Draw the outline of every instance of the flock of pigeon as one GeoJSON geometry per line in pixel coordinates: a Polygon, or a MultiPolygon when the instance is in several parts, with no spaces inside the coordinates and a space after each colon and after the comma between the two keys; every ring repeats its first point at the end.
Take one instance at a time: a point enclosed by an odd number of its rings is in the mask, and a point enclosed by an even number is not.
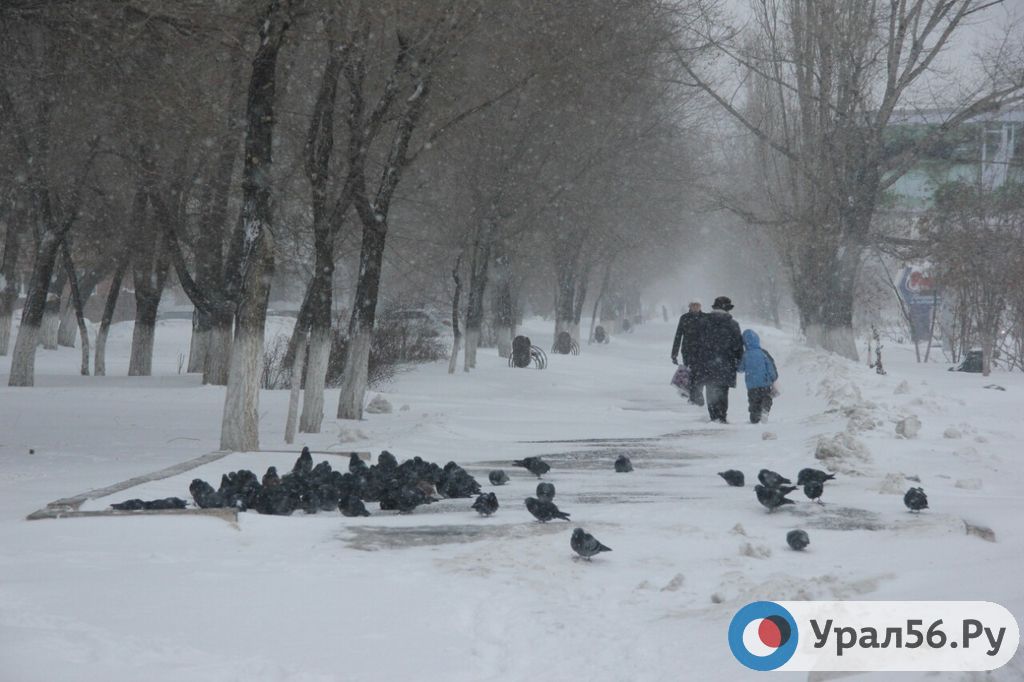
{"type": "MultiPolygon", "coordinates": [[[[365,502],[378,502],[380,509],[409,513],[419,506],[444,498],[476,498],[470,509],[488,517],[498,511],[499,503],[495,492],[481,492],[481,486],[467,471],[452,461],[442,468],[417,456],[400,464],[391,452],[382,451],[375,465],[367,465],[355,452],[351,455],[347,472],[334,471],[326,460],[314,466],[310,450],[304,446],[291,471],[281,476],[272,465],[260,479],[251,471],[244,469],[223,475],[218,490],[202,479],[195,478],[188,489],[199,508],[232,508],[242,511],[252,509],[262,514],[289,515],[298,509],[308,513],[337,510],[346,517],[370,516],[365,502]]],[[[758,502],[772,512],[778,508],[796,502],[786,497],[800,486],[808,499],[820,504],[826,482],[835,479],[834,474],[811,468],[803,468],[798,474],[796,483],[774,471],[761,469],[754,489],[758,502]]],[[[535,496],[525,498],[526,510],[542,524],[556,519],[570,521],[570,514],[561,511],[555,503],[556,486],[546,481],[538,481],[535,496]]],[[[612,550],[581,528],[575,528],[570,539],[570,548],[588,561],[597,554],[612,550]]],[[[182,509],[186,501],[176,498],[149,501],[135,499],[112,505],[115,510],[182,509]]],[[[904,505],[914,513],[928,508],[927,496],[921,487],[912,487],[904,495],[904,505]]],[[[540,478],[552,469],[540,456],[512,462],[540,478]]],[[[795,528],[787,533],[787,545],[799,552],[809,545],[808,533],[795,528]]],[[[741,471],[731,469],[718,473],[730,486],[745,487],[745,477],[741,471]]],[[[502,469],[490,471],[487,479],[493,486],[502,486],[511,479],[502,469]]],[[[620,455],[614,462],[614,471],[620,473],[634,471],[628,456],[620,455]]]]}
{"type": "MultiPolygon", "coordinates": [[[[804,494],[809,500],[822,504],[821,500],[826,482],[834,479],[836,475],[812,468],[804,468],[798,473],[796,485],[792,485],[791,480],[774,471],[762,468],[758,474],[759,483],[754,489],[758,502],[772,512],[776,509],[787,504],[796,504],[786,496],[802,485],[804,494]]],[[[904,496],[904,505],[914,513],[928,508],[927,497],[921,487],[911,487],[904,496]]],[[[791,530],[787,535],[787,544],[793,549],[799,551],[809,546],[809,538],[805,530],[791,530]]],[[[718,473],[730,486],[741,487],[745,486],[745,477],[741,471],[732,469],[718,473]]]]}

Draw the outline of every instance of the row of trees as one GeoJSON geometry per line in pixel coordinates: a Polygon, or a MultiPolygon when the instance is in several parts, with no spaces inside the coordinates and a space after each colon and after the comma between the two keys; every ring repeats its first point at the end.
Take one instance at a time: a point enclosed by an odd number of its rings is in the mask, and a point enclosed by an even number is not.
{"type": "Polygon", "coordinates": [[[668,263],[664,245],[678,239],[686,223],[678,219],[696,146],[686,106],[690,93],[671,82],[682,6],[651,0],[582,0],[556,4],[540,1],[269,0],[263,3],[217,0],[98,2],[10,2],[0,7],[4,71],[0,80],[0,131],[3,258],[0,264],[0,340],[8,338],[14,306],[23,295],[21,322],[12,353],[10,386],[30,386],[48,298],[62,297],[79,334],[85,374],[95,347],[94,372],[105,373],[105,341],[124,285],[134,293],[135,318],[129,375],[150,374],[158,308],[170,285],[181,288],[196,309],[187,370],[202,373],[205,383],[227,385],[221,447],[238,450],[258,448],[258,391],[269,298],[301,300],[289,354],[303,391],[300,431],[321,429],[328,358],[338,309],[348,310],[337,417],[361,418],[372,334],[381,302],[434,291],[434,302],[448,290],[452,265],[460,262],[466,285],[466,369],[473,368],[486,316],[506,354],[523,296],[547,288],[558,326],[578,337],[583,305],[593,284],[610,298],[619,279],[634,285],[632,271],[668,263]],[[101,283],[108,285],[101,324],[91,345],[84,309],[101,283]]]}

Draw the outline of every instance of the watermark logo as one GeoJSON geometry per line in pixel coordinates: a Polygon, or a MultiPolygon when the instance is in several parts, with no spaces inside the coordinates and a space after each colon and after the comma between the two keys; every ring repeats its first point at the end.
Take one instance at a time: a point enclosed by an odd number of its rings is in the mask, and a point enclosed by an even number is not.
{"type": "Polygon", "coordinates": [[[993,670],[1006,664],[1016,654],[1020,639],[1018,624],[1011,613],[998,604],[987,602],[804,601],[765,602],[750,603],[735,614],[729,627],[728,640],[733,654],[742,665],[757,671],[978,671],[993,670]]]}
{"type": "Polygon", "coordinates": [[[746,667],[759,671],[775,670],[790,660],[796,650],[798,642],[798,631],[796,622],[788,610],[777,603],[764,601],[749,604],[741,609],[734,617],[729,627],[729,645],[735,657],[746,667]]]}

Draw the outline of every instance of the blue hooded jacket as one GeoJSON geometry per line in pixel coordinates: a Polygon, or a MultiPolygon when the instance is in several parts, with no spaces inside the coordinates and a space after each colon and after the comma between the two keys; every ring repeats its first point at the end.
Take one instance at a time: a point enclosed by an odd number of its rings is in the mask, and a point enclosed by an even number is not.
{"type": "Polygon", "coordinates": [[[761,388],[769,386],[779,377],[774,361],[768,353],[761,348],[758,335],[752,330],[748,329],[744,331],[742,335],[745,347],[745,351],[738,370],[745,374],[745,381],[747,389],[761,388]]]}

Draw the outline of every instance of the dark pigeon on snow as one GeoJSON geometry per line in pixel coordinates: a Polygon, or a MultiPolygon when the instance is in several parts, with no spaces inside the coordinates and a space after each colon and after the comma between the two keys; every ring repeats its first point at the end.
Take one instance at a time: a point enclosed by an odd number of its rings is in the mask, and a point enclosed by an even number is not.
{"type": "Polygon", "coordinates": [[[787,543],[793,550],[801,551],[809,545],[809,538],[807,533],[802,530],[792,530],[788,532],[786,537],[787,543]]]}
{"type": "Polygon", "coordinates": [[[555,496],[556,492],[555,486],[549,482],[541,482],[537,484],[536,492],[536,496],[540,501],[547,502],[552,502],[555,496]]]}
{"type": "Polygon", "coordinates": [[[189,487],[189,490],[197,506],[201,508],[217,508],[225,506],[222,496],[214,490],[210,484],[203,480],[197,478],[192,481],[189,487]]]}
{"type": "Polygon", "coordinates": [[[803,485],[810,481],[814,481],[824,483],[835,478],[835,475],[821,470],[810,468],[804,468],[799,471],[796,485],[803,485]]]}
{"type": "Polygon", "coordinates": [[[577,528],[573,531],[570,543],[571,548],[580,556],[589,561],[593,556],[601,552],[612,551],[609,547],[605,546],[590,534],[585,532],[582,528],[577,528]]]}
{"type": "Polygon", "coordinates": [[[480,494],[476,499],[471,508],[475,510],[482,516],[489,516],[497,511],[499,504],[494,492],[480,494]]]}
{"type": "Polygon", "coordinates": [[[280,484],[281,480],[277,472],[276,467],[270,466],[262,478],[261,483],[263,487],[272,487],[280,484]]]}
{"type": "Polygon", "coordinates": [[[366,473],[369,468],[365,461],[364,462],[358,453],[352,453],[350,457],[349,466],[349,472],[355,475],[366,473]]]}
{"type": "Polygon", "coordinates": [[[503,485],[509,481],[508,475],[501,469],[489,471],[488,478],[491,484],[497,486],[503,485]]]}
{"type": "Polygon", "coordinates": [[[569,521],[571,516],[567,513],[561,512],[553,502],[547,502],[531,497],[525,499],[525,505],[530,513],[539,521],[543,523],[556,518],[569,521]]]}
{"type": "Polygon", "coordinates": [[[770,511],[774,511],[777,508],[786,504],[796,504],[791,500],[785,496],[797,488],[789,486],[778,488],[772,488],[761,485],[756,485],[755,491],[758,501],[770,511]]]}
{"type": "Polygon", "coordinates": [[[398,464],[396,457],[388,451],[384,450],[378,455],[377,467],[388,470],[391,470],[397,468],[398,464]]]}
{"type": "Polygon", "coordinates": [[[293,467],[292,472],[296,474],[305,475],[310,473],[313,467],[313,462],[310,451],[308,447],[303,447],[303,448],[293,467]]]}
{"type": "Polygon", "coordinates": [[[820,499],[823,492],[824,486],[821,481],[813,480],[808,480],[803,485],[803,489],[804,493],[808,499],[821,503],[820,499]]]}
{"type": "Polygon", "coordinates": [[[724,479],[728,484],[729,486],[738,487],[744,487],[745,483],[745,479],[744,474],[740,471],[731,469],[717,474],[724,479]]]}
{"type": "Polygon", "coordinates": [[[514,460],[513,465],[525,468],[539,478],[550,470],[550,466],[539,457],[528,457],[522,460],[514,460]]]}
{"type": "Polygon", "coordinates": [[[766,469],[762,469],[758,475],[758,480],[765,486],[769,488],[778,488],[784,484],[791,484],[790,479],[784,477],[776,472],[766,469]]]}
{"type": "Polygon", "coordinates": [[[620,455],[614,462],[614,470],[619,473],[625,473],[634,471],[630,458],[625,455],[620,455]]]}
{"type": "Polygon", "coordinates": [[[370,516],[369,512],[366,508],[362,500],[356,495],[350,495],[339,501],[339,509],[342,515],[346,517],[359,517],[370,516]]]}
{"type": "Polygon", "coordinates": [[[928,502],[926,494],[921,487],[912,487],[906,492],[904,499],[904,503],[908,509],[914,512],[918,512],[923,509],[928,509],[928,502]]]}

